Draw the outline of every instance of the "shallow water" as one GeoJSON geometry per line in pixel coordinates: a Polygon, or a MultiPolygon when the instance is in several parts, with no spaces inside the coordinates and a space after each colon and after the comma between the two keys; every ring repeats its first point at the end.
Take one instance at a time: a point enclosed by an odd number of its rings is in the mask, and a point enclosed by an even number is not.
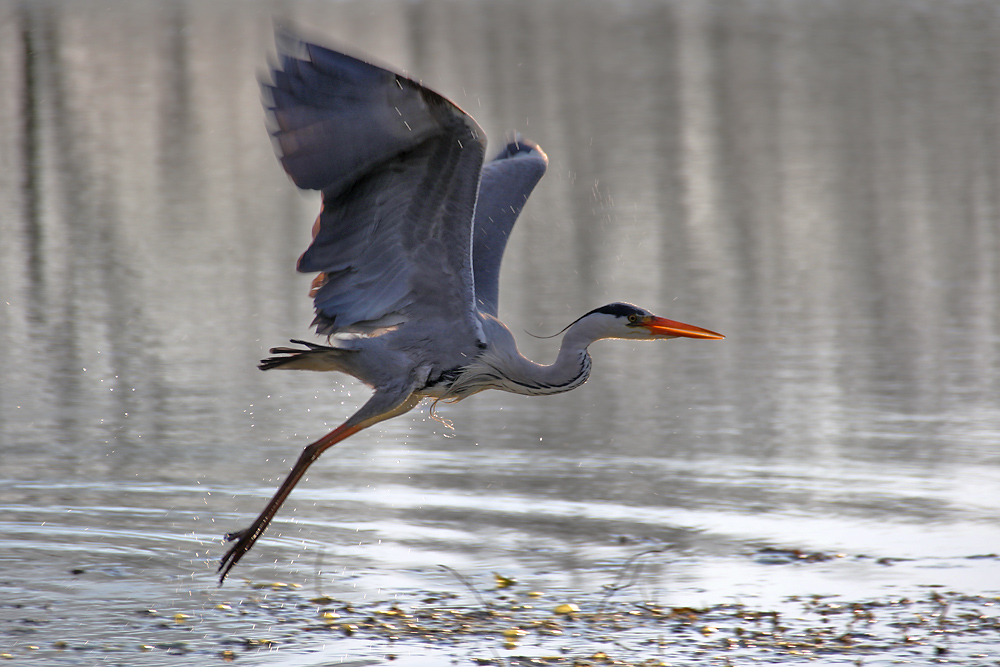
{"type": "MultiPolygon", "coordinates": [[[[320,594],[354,605],[450,593],[480,604],[443,564],[485,592],[496,571],[555,600],[594,600],[642,553],[643,568],[624,596],[674,607],[739,604],[796,614],[791,596],[860,600],[922,599],[937,590],[986,599],[1000,595],[1000,187],[1000,19],[992,2],[470,3],[0,3],[0,157],[0,369],[0,654],[63,664],[149,664],[202,664],[236,639],[241,661],[263,652],[269,664],[339,664],[340,658],[395,662],[518,655],[484,635],[449,647],[337,634],[335,657],[313,633],[290,634],[262,609],[229,613],[260,593],[241,580],[301,584],[301,604],[320,594]],[[547,150],[551,166],[518,224],[503,267],[501,314],[530,358],[549,362],[557,345],[520,333],[551,334],[588,309],[618,299],[727,334],[725,342],[596,343],[593,378],[575,393],[536,399],[488,393],[439,410],[454,430],[417,411],[356,436],[325,455],[223,589],[214,587],[221,535],[252,520],[304,445],[333,429],[368,393],[343,377],[255,370],[269,347],[308,333],[308,277],[293,272],[319,203],[287,182],[264,132],[255,74],[263,69],[275,14],[407,70],[470,111],[494,139],[519,130],[547,150]]],[[[979,648],[956,641],[951,653],[976,665],[979,648]]],[[[887,648],[866,655],[866,665],[905,659],[887,648]]],[[[636,644],[629,661],[666,656],[636,644]]],[[[933,646],[915,644],[911,657],[933,655],[933,646]]],[[[570,654],[585,640],[565,638],[570,654]]]]}

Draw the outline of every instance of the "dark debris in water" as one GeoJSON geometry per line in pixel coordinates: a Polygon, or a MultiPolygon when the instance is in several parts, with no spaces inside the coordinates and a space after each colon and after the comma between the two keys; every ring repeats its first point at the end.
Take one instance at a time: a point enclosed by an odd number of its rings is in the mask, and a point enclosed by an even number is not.
{"type": "Polygon", "coordinates": [[[770,547],[764,547],[757,551],[754,558],[755,562],[770,565],[779,565],[791,563],[815,563],[828,561],[844,557],[844,554],[830,554],[823,552],[808,552],[797,549],[790,549],[770,547]]]}
{"type": "Polygon", "coordinates": [[[622,590],[573,597],[524,589],[512,582],[479,591],[474,595],[422,591],[392,600],[350,603],[283,584],[247,584],[240,590],[207,592],[201,611],[134,609],[126,632],[116,641],[74,641],[59,637],[58,620],[39,632],[38,609],[22,609],[21,619],[4,621],[0,657],[17,661],[36,657],[50,664],[60,664],[59,656],[117,653],[126,663],[140,653],[153,653],[168,658],[235,662],[277,650],[285,655],[316,650],[319,645],[337,646],[338,653],[390,662],[400,656],[429,651],[449,657],[453,663],[503,666],[551,665],[581,667],[611,665],[760,664],[866,664],[876,661],[997,665],[1000,642],[1000,598],[933,591],[921,598],[889,598],[854,602],[818,597],[791,598],[778,610],[757,609],[744,604],[719,604],[700,608],[669,605],[627,598],[622,590]]]}

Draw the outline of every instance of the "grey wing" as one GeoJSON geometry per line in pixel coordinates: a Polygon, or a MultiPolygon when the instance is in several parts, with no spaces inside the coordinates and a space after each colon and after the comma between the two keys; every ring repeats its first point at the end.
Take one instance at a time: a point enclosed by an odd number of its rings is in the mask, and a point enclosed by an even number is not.
{"type": "Polygon", "coordinates": [[[499,298],[499,276],[502,257],[512,228],[532,190],[544,174],[548,163],[547,156],[535,143],[524,139],[518,135],[491,161],[483,168],[474,226],[473,264],[475,279],[476,302],[480,311],[497,317],[499,298]]]}
{"type": "Polygon", "coordinates": [[[462,321],[476,329],[471,256],[472,222],[485,149],[485,134],[473,119],[448,100],[405,77],[347,55],[279,34],[279,64],[272,72],[272,83],[263,84],[275,126],[272,130],[282,164],[296,186],[323,191],[322,210],[313,229],[313,242],[297,262],[299,272],[320,272],[313,284],[317,333],[371,332],[412,320],[442,318],[456,326],[462,321]]]}

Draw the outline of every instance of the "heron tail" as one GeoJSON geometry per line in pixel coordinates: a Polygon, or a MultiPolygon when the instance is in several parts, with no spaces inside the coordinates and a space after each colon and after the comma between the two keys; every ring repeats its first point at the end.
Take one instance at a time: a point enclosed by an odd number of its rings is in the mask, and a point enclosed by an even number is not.
{"type": "Polygon", "coordinates": [[[273,356],[260,361],[258,368],[263,370],[279,369],[325,371],[338,370],[342,368],[342,356],[354,350],[316,344],[301,340],[291,339],[291,343],[303,346],[307,349],[284,347],[271,348],[270,352],[273,356]]]}

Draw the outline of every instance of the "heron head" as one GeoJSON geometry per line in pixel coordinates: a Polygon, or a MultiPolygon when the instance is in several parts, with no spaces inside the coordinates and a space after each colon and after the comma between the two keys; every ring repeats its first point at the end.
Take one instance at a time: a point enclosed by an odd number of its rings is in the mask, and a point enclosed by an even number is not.
{"type": "Polygon", "coordinates": [[[601,338],[609,338],[651,340],[683,337],[714,340],[723,339],[723,335],[695,326],[663,318],[631,304],[617,302],[603,306],[588,313],[580,319],[594,320],[594,325],[606,329],[601,338]]]}

